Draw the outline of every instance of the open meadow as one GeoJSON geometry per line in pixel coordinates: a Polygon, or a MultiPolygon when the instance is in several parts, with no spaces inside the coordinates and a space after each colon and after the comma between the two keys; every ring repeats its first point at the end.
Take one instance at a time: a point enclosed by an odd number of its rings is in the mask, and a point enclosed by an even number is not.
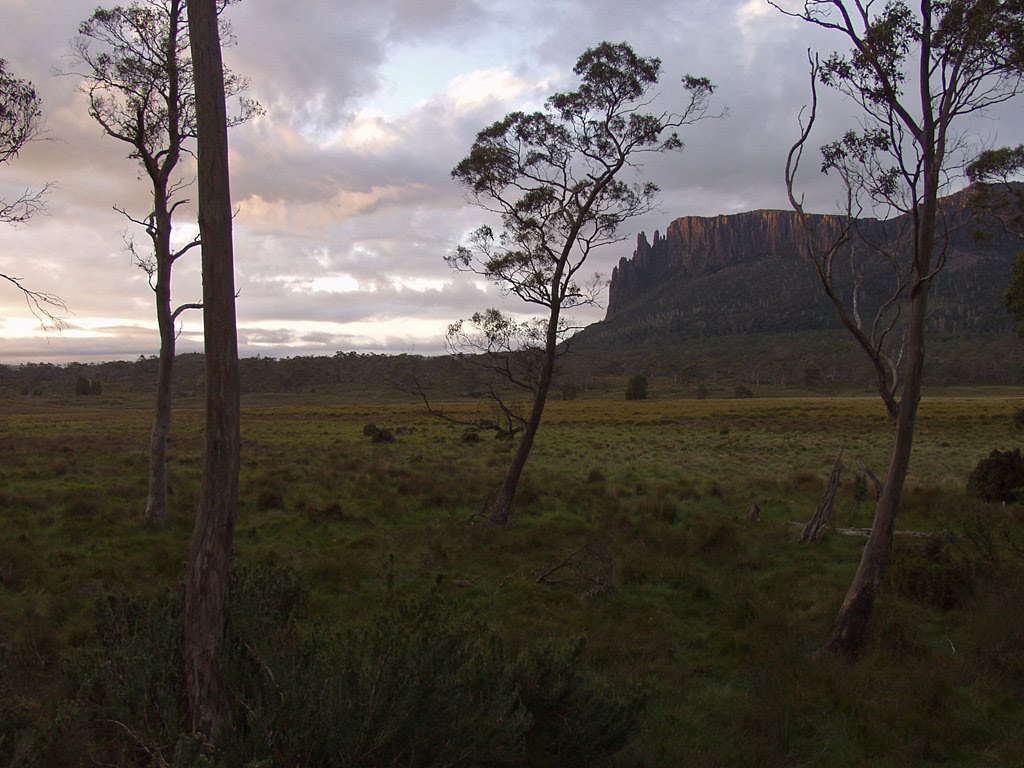
{"type": "MultiPolygon", "coordinates": [[[[871,490],[856,461],[883,475],[891,430],[878,398],[578,400],[550,403],[508,529],[497,529],[476,518],[486,497],[499,484],[512,444],[487,433],[467,439],[463,428],[432,418],[417,403],[353,404],[276,396],[243,399],[241,483],[234,564],[296,574],[309,593],[297,619],[299,632],[368,626],[389,604],[430,594],[488,624],[513,648],[584,638],[583,667],[611,691],[643,696],[638,731],[612,763],[624,766],[1019,766],[1024,744],[1024,517],[1018,507],[985,504],[964,495],[967,476],[981,457],[1020,445],[1011,423],[1020,401],[1002,393],[925,397],[898,529],[937,533],[934,537],[896,536],[892,566],[872,624],[867,652],[857,664],[816,656],[858,563],[863,539],[830,531],[820,544],[801,545],[793,522],[809,519],[839,451],[845,466],[832,523],[841,528],[871,525],[871,490]],[[363,430],[371,422],[394,433],[395,442],[374,442],[363,430]],[[761,522],[746,518],[752,501],[762,508],[761,522]]],[[[181,588],[201,469],[202,409],[187,401],[174,411],[170,453],[170,521],[162,528],[144,520],[150,403],[117,394],[73,400],[10,399],[0,404],[0,696],[0,765],[114,764],[104,726],[72,670],[98,645],[97,606],[106,595],[132,593],[152,597],[181,588]]],[[[562,764],[539,754],[531,764],[562,764]]]]}

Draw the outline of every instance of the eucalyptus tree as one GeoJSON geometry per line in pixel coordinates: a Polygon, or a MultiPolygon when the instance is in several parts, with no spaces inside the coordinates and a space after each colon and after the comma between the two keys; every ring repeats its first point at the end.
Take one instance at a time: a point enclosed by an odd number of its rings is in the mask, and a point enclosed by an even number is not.
{"type": "MultiPolygon", "coordinates": [[[[1004,228],[1019,238],[1024,238],[1024,186],[1020,181],[1024,168],[1024,144],[1013,147],[1005,147],[983,151],[967,168],[968,177],[978,185],[972,202],[980,209],[994,216],[1004,228]]],[[[1014,259],[1010,282],[1004,294],[1004,302],[1011,316],[1021,323],[1017,332],[1024,337],[1024,251],[1020,251],[1014,259]]]]}
{"type": "MultiPolygon", "coordinates": [[[[203,308],[199,301],[172,305],[172,268],[177,261],[201,244],[198,236],[181,245],[174,245],[173,218],[180,208],[191,203],[184,194],[192,178],[181,170],[182,161],[191,155],[197,127],[193,64],[190,53],[185,0],[137,0],[127,5],[98,9],[80,25],[78,37],[72,43],[75,61],[84,67],[82,89],[88,98],[89,113],[107,135],[129,146],[129,158],[138,162],[150,184],[152,200],[149,212],[143,219],[117,208],[131,222],[144,228],[151,246],[141,252],[130,239],[127,243],[135,264],[145,272],[154,293],[160,342],[155,411],[150,441],[150,461],[146,515],[161,522],[167,515],[167,476],[166,459],[172,403],[172,381],[178,321],[184,311],[203,308]]],[[[240,96],[238,112],[228,122],[235,126],[253,117],[260,110],[256,103],[240,96]]],[[[247,86],[245,80],[228,71],[224,72],[226,95],[239,96],[247,86]]],[[[215,0],[218,16],[236,0],[215,0]]],[[[223,20],[219,24],[222,39],[230,40],[230,29],[223,20]]]]}
{"type": "Polygon", "coordinates": [[[187,0],[191,55],[194,62],[198,161],[198,206],[202,256],[206,391],[206,419],[204,460],[199,502],[188,557],[186,581],[184,643],[186,690],[192,729],[212,742],[225,726],[229,701],[217,663],[224,636],[229,571],[236,515],[240,462],[240,392],[233,259],[232,220],[229,173],[227,93],[229,80],[223,67],[215,0],[187,0]]]}
{"type": "MultiPolygon", "coordinates": [[[[11,162],[28,143],[40,137],[43,127],[41,100],[31,83],[18,77],[11,72],[6,61],[0,58],[0,166],[11,162]]],[[[59,296],[29,288],[20,277],[0,272],[0,278],[12,285],[22,293],[31,312],[42,321],[58,326],[62,324],[61,315],[67,312],[67,306],[59,296]]],[[[51,185],[47,184],[38,190],[26,190],[13,199],[0,199],[0,223],[15,225],[23,223],[45,210],[45,197],[51,185]]]]}
{"type": "Polygon", "coordinates": [[[825,645],[827,651],[854,657],[859,653],[889,558],[896,518],[910,459],[925,364],[925,329],[929,292],[946,259],[946,226],[939,196],[963,173],[969,149],[963,121],[1013,97],[1020,91],[1024,44],[1024,4],[1017,0],[922,0],[912,5],[902,0],[810,0],[794,4],[770,3],[788,15],[837,34],[852,48],[848,54],[834,53],[823,60],[810,54],[811,103],[785,167],[790,201],[806,228],[805,249],[836,312],[874,367],[877,388],[894,426],[889,464],[876,505],[872,529],[856,573],[825,645]],[[859,124],[822,148],[822,172],[839,177],[844,187],[845,226],[833,238],[812,230],[795,179],[817,115],[817,84],[837,90],[858,108],[859,124]],[[892,273],[891,292],[876,302],[877,312],[867,313],[859,295],[864,258],[887,262],[892,273]],[[909,226],[889,242],[872,242],[857,230],[856,217],[866,210],[882,218],[903,213],[909,226]],[[837,279],[840,271],[853,275],[845,290],[837,279]]]}
{"type": "MultiPolygon", "coordinates": [[[[512,112],[480,132],[466,157],[453,169],[452,176],[468,189],[472,202],[501,219],[501,231],[483,225],[447,260],[453,268],[477,273],[543,313],[538,326],[517,327],[516,322],[493,310],[479,316],[485,319],[472,337],[496,344],[498,360],[508,360],[507,341],[517,336],[531,339],[527,353],[537,361],[528,388],[532,396],[519,441],[503,482],[489,506],[490,519],[501,526],[508,521],[515,491],[540,425],[560,345],[571,328],[563,312],[596,301],[597,281],[580,280],[586,260],[595,249],[623,240],[618,231],[623,222],[651,210],[658,189],[654,184],[622,181],[619,174],[634,169],[642,155],[682,149],[676,129],[707,117],[713,86],[707,78],[687,76],[681,81],[689,97],[680,112],[648,112],[661,72],[660,59],[638,56],[627,43],[604,43],[583,52],[573,70],[580,80],[575,90],[551,95],[542,112],[512,112]]],[[[454,337],[465,331],[461,324],[453,325],[454,337]]]]}

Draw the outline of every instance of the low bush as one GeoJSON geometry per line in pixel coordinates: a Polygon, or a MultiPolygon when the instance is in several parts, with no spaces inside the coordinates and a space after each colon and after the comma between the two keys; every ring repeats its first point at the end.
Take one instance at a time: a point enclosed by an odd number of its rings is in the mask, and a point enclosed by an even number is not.
{"type": "Polygon", "coordinates": [[[642,375],[636,375],[631,378],[628,383],[625,395],[626,400],[645,400],[648,396],[648,380],[646,376],[642,375]]]}
{"type": "Polygon", "coordinates": [[[231,696],[231,725],[214,751],[203,756],[189,735],[182,702],[181,595],[169,592],[156,597],[108,597],[97,605],[98,648],[80,653],[71,664],[79,702],[89,712],[96,739],[94,761],[123,766],[175,765],[238,766],[593,766],[605,764],[637,732],[643,703],[636,694],[622,694],[597,684],[581,665],[582,642],[512,651],[494,629],[437,595],[391,605],[369,628],[338,634],[314,627],[299,631],[297,624],[305,601],[305,588],[291,571],[250,569],[234,571],[222,667],[231,696]]]}
{"type": "Polygon", "coordinates": [[[1011,502],[1019,499],[1024,491],[1024,459],[1019,448],[1012,451],[992,450],[988,457],[981,459],[969,476],[967,483],[967,494],[989,501],[1011,502]]]}
{"type": "Polygon", "coordinates": [[[961,558],[955,557],[947,541],[940,537],[932,537],[922,544],[901,541],[899,546],[894,549],[891,562],[886,574],[886,586],[888,590],[903,597],[947,611],[961,606],[965,598],[971,593],[973,581],[970,565],[961,558]]]}

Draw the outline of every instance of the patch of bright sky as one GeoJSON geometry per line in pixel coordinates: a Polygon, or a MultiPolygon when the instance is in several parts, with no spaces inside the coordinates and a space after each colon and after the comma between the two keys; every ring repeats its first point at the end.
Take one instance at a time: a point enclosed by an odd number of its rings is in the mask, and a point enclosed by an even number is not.
{"type": "MultiPolygon", "coordinates": [[[[378,287],[371,283],[362,283],[355,276],[343,273],[330,276],[314,278],[309,284],[309,289],[313,291],[334,293],[375,292],[378,287]]],[[[451,281],[442,279],[421,277],[390,277],[389,281],[393,287],[399,290],[407,290],[416,292],[439,291],[451,285],[451,281]]]]}
{"type": "MultiPolygon", "coordinates": [[[[528,14],[511,14],[501,22],[466,35],[455,45],[449,42],[422,42],[395,45],[379,73],[382,88],[364,100],[360,108],[390,119],[406,114],[432,97],[445,92],[451,83],[478,71],[518,70],[523,63],[524,48],[523,41],[528,35],[525,28],[521,35],[516,29],[510,29],[510,23],[527,24],[528,14]]],[[[529,35],[536,36],[535,24],[531,24],[529,35]]]]}
{"type": "MultiPolygon", "coordinates": [[[[435,319],[415,317],[396,317],[387,319],[338,323],[327,321],[290,321],[287,326],[287,331],[295,337],[294,346],[302,345],[302,335],[317,333],[344,336],[358,337],[368,343],[377,341],[384,337],[411,338],[426,340],[435,340],[443,331],[446,323],[435,319]]],[[[265,331],[276,332],[282,330],[281,323],[276,320],[244,322],[240,324],[239,331],[265,331]]],[[[275,342],[276,346],[288,346],[275,342]]]]}
{"type": "MultiPolygon", "coordinates": [[[[125,325],[124,319],[90,317],[86,318],[69,318],[70,325],[58,331],[43,325],[39,319],[27,314],[25,317],[12,317],[0,320],[0,338],[33,338],[48,339],[55,336],[66,338],[98,338],[115,337],[125,325]]],[[[143,322],[142,327],[146,327],[143,322]]]]}

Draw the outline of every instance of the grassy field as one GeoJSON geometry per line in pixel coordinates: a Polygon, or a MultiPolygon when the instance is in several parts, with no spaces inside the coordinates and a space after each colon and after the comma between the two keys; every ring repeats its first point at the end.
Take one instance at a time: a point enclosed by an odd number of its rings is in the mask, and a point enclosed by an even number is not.
{"type": "MultiPolygon", "coordinates": [[[[463,429],[428,417],[416,404],[350,405],[277,397],[251,398],[243,403],[243,459],[235,561],[294,568],[311,588],[307,617],[339,628],[369,623],[389,597],[439,591],[498,627],[513,645],[584,636],[586,666],[614,687],[640,687],[648,700],[641,733],[616,759],[622,766],[1018,766],[1024,750],[1024,561],[1024,519],[1017,509],[982,504],[964,497],[967,474],[989,450],[1019,446],[1010,418],[1021,402],[1006,393],[926,397],[898,528],[946,533],[934,540],[898,536],[887,590],[879,602],[867,653],[855,666],[811,655],[822,642],[858,562],[862,539],[830,533],[820,545],[800,546],[792,521],[807,521],[839,451],[847,460],[833,522],[842,527],[869,526],[872,509],[854,459],[883,475],[890,429],[878,398],[623,401],[594,399],[551,403],[525,476],[512,526],[500,531],[475,520],[484,500],[500,481],[512,444],[486,435],[467,443],[463,429]],[[394,431],[395,443],[373,443],[362,431],[369,421],[394,431]],[[763,508],[763,522],[747,521],[746,511],[755,500],[763,508]]],[[[175,412],[170,453],[171,521],[161,529],[143,519],[149,415],[146,401],[113,396],[66,402],[19,399],[0,403],[0,690],[26,731],[47,721],[73,693],[61,660],[94,643],[96,598],[124,590],[153,594],[181,583],[201,467],[202,411],[187,402],[175,412]]],[[[71,715],[57,736],[47,735],[48,760],[85,764],[91,736],[71,715]]]]}

